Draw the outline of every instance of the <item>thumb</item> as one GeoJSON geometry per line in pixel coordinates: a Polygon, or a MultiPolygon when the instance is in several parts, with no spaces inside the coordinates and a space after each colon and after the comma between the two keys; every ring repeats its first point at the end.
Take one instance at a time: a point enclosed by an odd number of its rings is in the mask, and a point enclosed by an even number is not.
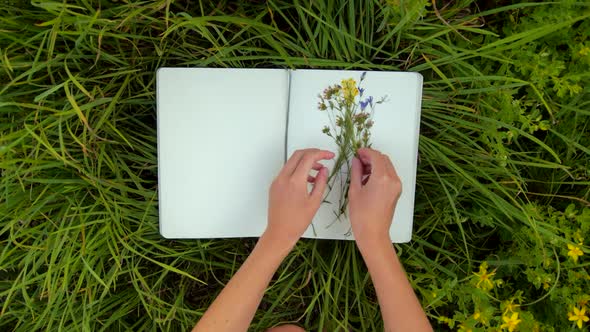
{"type": "Polygon", "coordinates": [[[328,175],[328,170],[326,167],[322,167],[317,173],[313,188],[310,195],[312,197],[316,200],[321,201],[323,198],[324,192],[327,185],[328,175]]]}
{"type": "Polygon", "coordinates": [[[352,161],[351,174],[351,176],[349,190],[359,190],[362,184],[361,182],[362,180],[362,169],[363,167],[361,162],[358,158],[354,157],[352,161]]]}

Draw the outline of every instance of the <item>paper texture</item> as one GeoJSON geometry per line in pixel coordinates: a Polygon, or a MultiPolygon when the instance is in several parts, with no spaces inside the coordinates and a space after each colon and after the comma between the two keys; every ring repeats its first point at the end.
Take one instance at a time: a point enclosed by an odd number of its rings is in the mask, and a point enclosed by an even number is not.
{"type": "Polygon", "coordinates": [[[160,232],[166,238],[207,238],[260,236],[266,225],[268,190],[275,174],[283,166],[285,150],[286,114],[288,97],[288,74],[287,70],[251,69],[163,68],[157,72],[158,158],[160,232]]]}
{"type": "MultiPolygon", "coordinates": [[[[396,209],[390,233],[393,242],[408,242],[411,238],[414,205],[421,98],[422,76],[416,73],[396,72],[367,72],[363,85],[365,89],[365,96],[371,95],[377,100],[386,94],[388,101],[376,106],[373,119],[375,123],[371,131],[373,147],[388,155],[394,164],[402,182],[403,190],[396,209]]],[[[339,83],[342,79],[353,78],[358,82],[363,71],[301,70],[291,71],[291,88],[287,143],[287,155],[291,155],[297,149],[315,147],[336,152],[338,148],[332,138],[322,133],[323,126],[329,124],[328,115],[317,110],[318,96],[327,86],[339,83]]],[[[303,236],[313,238],[336,239],[352,239],[349,220],[335,221],[334,205],[338,203],[340,195],[339,185],[332,190],[327,200],[335,203],[322,205],[313,222],[314,227],[309,228],[303,236]]],[[[334,163],[325,163],[331,170],[334,163]]]]}

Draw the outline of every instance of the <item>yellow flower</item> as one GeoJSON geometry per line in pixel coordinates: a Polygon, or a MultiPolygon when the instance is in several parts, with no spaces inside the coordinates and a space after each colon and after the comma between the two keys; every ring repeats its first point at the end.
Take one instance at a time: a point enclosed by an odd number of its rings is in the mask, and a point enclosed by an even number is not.
{"type": "Polygon", "coordinates": [[[506,302],[506,306],[504,311],[504,315],[505,314],[509,312],[515,312],[516,308],[517,308],[521,305],[515,304],[513,303],[514,299],[511,300],[506,302]]]}
{"type": "Polygon", "coordinates": [[[499,327],[502,329],[508,329],[509,332],[513,332],[517,327],[517,326],[521,321],[518,317],[518,313],[516,312],[509,317],[507,316],[503,316],[502,319],[505,322],[499,327]]]}
{"type": "Polygon", "coordinates": [[[473,319],[480,323],[485,324],[487,323],[487,319],[478,308],[474,313],[473,315],[473,319]]]}
{"type": "Polygon", "coordinates": [[[470,328],[466,327],[464,323],[463,322],[460,326],[459,324],[458,332],[472,332],[474,331],[470,328]]]}
{"type": "Polygon", "coordinates": [[[345,99],[348,103],[353,103],[354,99],[358,94],[358,89],[356,85],[356,81],[354,79],[350,78],[348,79],[342,80],[341,83],[343,95],[345,99]]]}
{"type": "Polygon", "coordinates": [[[473,317],[476,321],[477,320],[481,317],[481,313],[477,310],[473,315],[473,317]]]}
{"type": "Polygon", "coordinates": [[[487,267],[487,262],[485,262],[480,265],[478,273],[474,273],[475,276],[479,278],[476,284],[476,287],[487,291],[493,289],[494,285],[492,278],[495,274],[495,270],[489,273],[488,274],[487,267]]]}
{"type": "Polygon", "coordinates": [[[573,307],[573,312],[568,313],[569,319],[569,321],[573,321],[577,323],[578,328],[582,329],[582,326],[583,322],[587,322],[590,318],[585,314],[586,308],[582,307],[581,309],[576,308],[578,307],[573,307]]]}
{"type": "Polygon", "coordinates": [[[567,244],[568,250],[568,256],[572,257],[572,260],[576,263],[577,263],[578,257],[583,255],[583,253],[579,246],[574,245],[570,244],[567,244]]]}

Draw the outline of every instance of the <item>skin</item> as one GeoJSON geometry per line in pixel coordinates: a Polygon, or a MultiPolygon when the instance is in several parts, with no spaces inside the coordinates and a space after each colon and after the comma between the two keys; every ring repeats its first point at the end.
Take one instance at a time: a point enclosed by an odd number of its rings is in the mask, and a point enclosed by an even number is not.
{"type": "MultiPolygon", "coordinates": [[[[251,254],[194,327],[192,331],[247,331],[268,285],[279,265],[292,249],[310,224],[321,203],[327,185],[328,171],[320,162],[334,157],[333,152],[317,149],[297,150],[287,162],[273,182],[270,189],[267,227],[251,254]],[[309,192],[307,183],[313,183],[313,189],[309,192]],[[312,170],[318,171],[315,176],[309,175],[312,170]]],[[[367,266],[377,293],[386,331],[433,331],[408,280],[389,237],[389,232],[395,207],[401,192],[401,182],[389,158],[375,150],[361,148],[353,161],[349,194],[349,215],[356,242],[367,266]]],[[[285,325],[268,330],[274,332],[299,332],[305,330],[294,325],[285,325]]]]}

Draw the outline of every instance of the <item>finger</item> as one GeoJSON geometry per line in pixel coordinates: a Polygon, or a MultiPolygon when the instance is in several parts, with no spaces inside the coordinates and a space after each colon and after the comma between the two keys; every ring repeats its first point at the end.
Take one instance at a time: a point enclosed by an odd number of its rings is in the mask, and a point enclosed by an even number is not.
{"type": "Polygon", "coordinates": [[[325,189],[327,185],[328,173],[328,169],[325,167],[321,169],[318,172],[317,177],[316,175],[314,186],[310,194],[311,197],[315,200],[319,202],[323,199],[325,189]]]}
{"type": "Polygon", "coordinates": [[[363,178],[362,170],[363,166],[361,162],[358,158],[354,157],[352,160],[350,185],[349,190],[349,191],[354,190],[359,190],[362,184],[362,176],[363,178]]]}
{"type": "Polygon", "coordinates": [[[362,148],[357,151],[357,153],[363,164],[368,164],[371,168],[371,174],[375,174],[378,175],[383,174],[386,170],[383,159],[383,156],[378,151],[367,148],[362,148]]]}
{"type": "Polygon", "coordinates": [[[363,175],[362,184],[362,185],[366,185],[369,180],[370,176],[369,178],[369,175],[365,175],[364,177],[363,175]]]}
{"type": "Polygon", "coordinates": [[[311,170],[314,164],[321,160],[326,160],[334,158],[334,153],[326,150],[311,149],[304,152],[304,154],[300,160],[299,163],[294,171],[292,176],[303,179],[307,178],[307,176],[311,170]]]}
{"type": "Polygon", "coordinates": [[[283,167],[279,174],[279,176],[289,176],[293,173],[297,166],[304,153],[304,150],[296,150],[287,161],[285,165],[283,167]]]}
{"type": "Polygon", "coordinates": [[[386,166],[388,172],[393,179],[398,178],[398,176],[395,168],[389,157],[390,156],[384,155],[384,162],[386,166]]]}
{"type": "Polygon", "coordinates": [[[317,162],[316,161],[312,167],[312,169],[318,171],[324,167],[324,165],[320,164],[322,163],[317,162]]]}
{"type": "Polygon", "coordinates": [[[369,175],[371,174],[372,168],[370,164],[363,164],[361,159],[362,169],[363,176],[364,175],[369,175]]]}

